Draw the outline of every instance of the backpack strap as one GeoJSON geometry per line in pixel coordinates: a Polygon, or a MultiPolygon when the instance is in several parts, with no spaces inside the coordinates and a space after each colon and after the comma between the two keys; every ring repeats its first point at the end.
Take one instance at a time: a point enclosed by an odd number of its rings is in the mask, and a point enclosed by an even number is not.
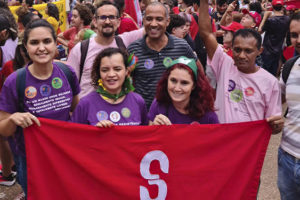
{"type": "Polygon", "coordinates": [[[297,60],[300,56],[299,54],[298,56],[296,56],[292,58],[287,61],[286,62],[283,67],[282,74],[282,78],[284,83],[286,84],[288,78],[291,70],[297,60]]]}
{"type": "Polygon", "coordinates": [[[80,65],[79,78],[78,76],[79,80],[79,84],[81,81],[82,76],[85,60],[87,55],[89,44],[89,40],[91,39],[85,39],[87,40],[83,40],[80,44],[81,56],[80,61],[80,65]]]}
{"type": "Polygon", "coordinates": [[[117,35],[115,37],[116,43],[119,49],[123,50],[121,51],[126,51],[126,47],[121,37],[117,35]]]}
{"type": "Polygon", "coordinates": [[[19,69],[18,69],[16,73],[17,73],[16,82],[16,87],[18,99],[18,111],[20,112],[24,112],[24,101],[26,81],[26,68],[24,67],[19,69]]]}
{"type": "Polygon", "coordinates": [[[75,87],[72,75],[72,73],[68,66],[65,64],[61,62],[54,62],[63,72],[67,78],[68,81],[70,86],[71,86],[73,94],[74,96],[75,92],[75,87]]]}

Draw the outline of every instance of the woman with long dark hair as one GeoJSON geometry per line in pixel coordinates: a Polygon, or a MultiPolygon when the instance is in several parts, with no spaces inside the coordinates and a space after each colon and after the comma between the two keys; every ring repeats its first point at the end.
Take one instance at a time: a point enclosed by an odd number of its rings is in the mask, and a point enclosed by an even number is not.
{"type": "Polygon", "coordinates": [[[189,124],[195,123],[204,124],[213,124],[219,122],[217,116],[214,111],[214,100],[213,91],[208,82],[205,76],[201,70],[200,71],[194,60],[185,57],[181,57],[173,61],[163,75],[158,84],[156,98],[152,103],[148,116],[151,125],[189,124]]]}

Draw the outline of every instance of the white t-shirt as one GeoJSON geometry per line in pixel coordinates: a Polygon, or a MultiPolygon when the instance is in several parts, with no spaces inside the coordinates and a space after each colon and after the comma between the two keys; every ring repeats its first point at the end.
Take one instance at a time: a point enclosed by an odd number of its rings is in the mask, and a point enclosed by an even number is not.
{"type": "Polygon", "coordinates": [[[217,86],[215,106],[217,110],[216,112],[218,116],[220,123],[231,123],[261,120],[274,115],[281,115],[282,110],[281,103],[281,95],[278,81],[275,77],[265,70],[261,68],[256,73],[247,74],[240,72],[234,64],[233,59],[224,52],[221,46],[218,46],[212,60],[208,59],[208,65],[210,65],[217,79],[217,86]]]}

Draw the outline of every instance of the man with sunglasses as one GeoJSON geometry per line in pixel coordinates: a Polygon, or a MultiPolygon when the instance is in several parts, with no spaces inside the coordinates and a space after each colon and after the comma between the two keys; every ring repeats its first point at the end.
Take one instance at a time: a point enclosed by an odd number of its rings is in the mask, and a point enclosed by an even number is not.
{"type": "MultiPolygon", "coordinates": [[[[99,52],[106,48],[111,47],[121,47],[117,43],[115,36],[115,32],[120,25],[120,13],[117,6],[113,3],[107,1],[103,1],[102,3],[98,5],[96,11],[93,23],[97,26],[97,36],[89,39],[89,43],[87,52],[82,71],[82,75],[80,72],[81,50],[81,43],[77,44],[72,50],[67,60],[67,64],[73,67],[80,82],[81,91],[79,95],[80,98],[84,96],[94,90],[91,84],[91,75],[92,65],[95,58],[99,52]]],[[[124,33],[119,35],[119,37],[124,46],[126,47],[134,41],[142,37],[144,33],[143,29],[133,31],[124,33]]]]}

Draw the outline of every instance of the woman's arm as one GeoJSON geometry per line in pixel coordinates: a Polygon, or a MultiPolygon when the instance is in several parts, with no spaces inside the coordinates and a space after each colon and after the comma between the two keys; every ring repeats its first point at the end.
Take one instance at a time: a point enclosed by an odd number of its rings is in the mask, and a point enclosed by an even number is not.
{"type": "Polygon", "coordinates": [[[64,32],[60,33],[57,37],[57,41],[63,45],[67,47],[68,47],[69,40],[68,42],[68,40],[64,38],[63,33],[64,32]]]}
{"type": "Polygon", "coordinates": [[[13,135],[16,130],[17,126],[24,128],[31,126],[34,122],[35,123],[39,126],[40,126],[40,122],[39,121],[35,116],[28,112],[24,113],[21,113],[17,112],[13,114],[8,113],[3,111],[0,111],[0,134],[3,136],[9,136],[13,135]]]}

